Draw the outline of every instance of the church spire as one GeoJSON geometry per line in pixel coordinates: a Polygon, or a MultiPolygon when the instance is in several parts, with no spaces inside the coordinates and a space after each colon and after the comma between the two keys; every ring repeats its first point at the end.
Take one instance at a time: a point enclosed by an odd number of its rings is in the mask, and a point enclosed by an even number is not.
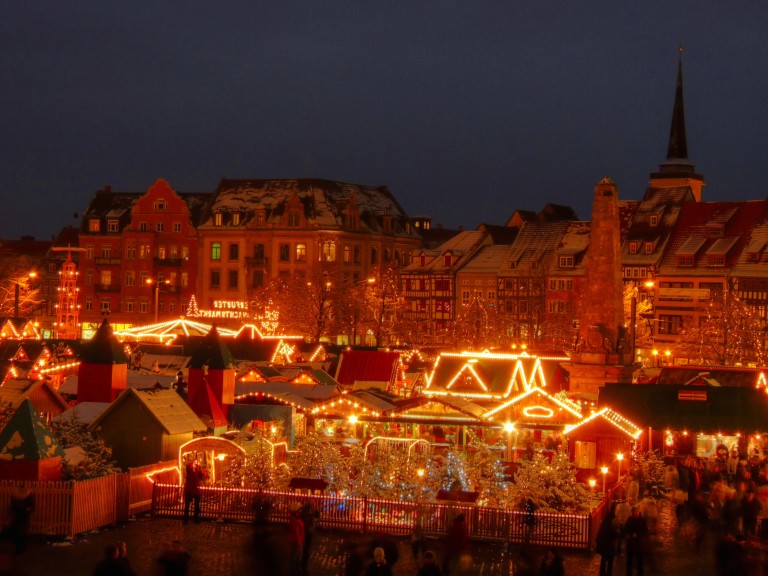
{"type": "Polygon", "coordinates": [[[664,188],[689,187],[696,201],[700,201],[702,197],[702,189],[704,185],[703,176],[695,172],[695,167],[688,158],[687,142],[684,111],[683,90],[682,57],[683,49],[680,45],[674,105],[667,152],[666,161],[659,166],[658,172],[652,173],[650,183],[652,188],[664,188]]]}
{"type": "Polygon", "coordinates": [[[687,160],[687,146],[684,111],[683,90],[682,57],[684,47],[680,46],[677,78],[673,114],[668,145],[667,157],[667,161],[674,161],[687,160]]]}

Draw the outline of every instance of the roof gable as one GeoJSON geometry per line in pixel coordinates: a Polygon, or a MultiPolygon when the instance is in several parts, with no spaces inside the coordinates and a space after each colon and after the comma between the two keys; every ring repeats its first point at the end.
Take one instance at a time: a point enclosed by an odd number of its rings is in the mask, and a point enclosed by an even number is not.
{"type": "Polygon", "coordinates": [[[16,410],[0,433],[0,460],[35,460],[53,457],[60,457],[64,455],[63,451],[58,441],[49,428],[28,399],[25,399],[16,410]]]}
{"type": "Polygon", "coordinates": [[[143,409],[147,410],[160,427],[168,434],[177,434],[191,432],[204,432],[208,427],[203,423],[175,390],[161,390],[150,392],[142,392],[129,388],[122,392],[115,401],[94,420],[87,429],[95,430],[105,422],[116,410],[124,405],[134,404],[137,409],[143,409]]]}

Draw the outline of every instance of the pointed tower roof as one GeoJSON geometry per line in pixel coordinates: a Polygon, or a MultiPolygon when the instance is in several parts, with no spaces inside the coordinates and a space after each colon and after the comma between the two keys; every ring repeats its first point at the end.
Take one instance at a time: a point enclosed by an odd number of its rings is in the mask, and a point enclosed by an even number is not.
{"type": "Polygon", "coordinates": [[[221,341],[215,324],[203,339],[200,345],[193,354],[188,367],[199,369],[206,365],[209,369],[222,370],[230,368],[233,363],[233,357],[228,347],[221,341]]]}
{"type": "Polygon", "coordinates": [[[26,399],[21,404],[0,433],[0,460],[35,460],[64,455],[63,449],[47,425],[30,401],[26,399]]]}
{"type": "Polygon", "coordinates": [[[106,316],[91,340],[83,345],[81,353],[81,362],[92,364],[127,364],[128,360],[122,346],[114,335],[106,316]]]}
{"type": "Polygon", "coordinates": [[[675,94],[672,119],[669,136],[666,161],[659,166],[659,171],[651,174],[651,188],[664,188],[687,185],[691,187],[697,201],[701,201],[701,189],[704,184],[702,175],[696,173],[694,164],[688,159],[687,140],[684,109],[683,88],[682,55],[683,50],[682,45],[679,49],[679,55],[675,94]]]}

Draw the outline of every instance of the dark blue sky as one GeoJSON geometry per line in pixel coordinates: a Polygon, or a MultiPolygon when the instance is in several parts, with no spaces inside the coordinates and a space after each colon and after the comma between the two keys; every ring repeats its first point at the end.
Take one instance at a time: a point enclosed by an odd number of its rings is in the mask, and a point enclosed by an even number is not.
{"type": "Polygon", "coordinates": [[[0,15],[0,199],[0,237],[49,236],[81,212],[95,190],[107,184],[120,191],[143,191],[160,176],[181,192],[213,191],[220,178],[316,177],[390,187],[408,214],[427,214],[447,227],[502,224],[517,207],[538,211],[547,202],[573,205],[581,218],[590,219],[592,186],[605,175],[616,180],[621,198],[641,198],[650,174],[664,159],[671,118],[679,43],[684,43],[685,99],[689,157],[706,179],[705,200],[766,198],[768,136],[767,11],[760,2],[678,1],[615,2],[407,1],[266,0],[237,2],[55,2],[5,2],[0,15]]]}

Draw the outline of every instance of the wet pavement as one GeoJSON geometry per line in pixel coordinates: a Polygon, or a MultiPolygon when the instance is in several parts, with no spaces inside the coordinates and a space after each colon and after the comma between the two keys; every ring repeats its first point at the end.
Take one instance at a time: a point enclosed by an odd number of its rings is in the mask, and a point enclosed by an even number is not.
{"type": "MultiPolygon", "coordinates": [[[[18,560],[13,574],[24,576],[51,574],[63,576],[88,576],[101,556],[105,545],[121,540],[127,542],[130,558],[137,575],[157,575],[156,559],[166,542],[181,540],[192,557],[190,576],[280,575],[286,570],[281,560],[288,555],[285,540],[286,525],[274,525],[265,539],[261,534],[258,539],[253,525],[207,522],[184,524],[177,520],[140,517],[123,525],[86,534],[72,541],[47,542],[33,540],[18,560]]],[[[646,561],[646,575],[673,576],[706,576],[716,574],[713,550],[715,538],[709,535],[699,551],[679,535],[671,506],[664,502],[660,507],[658,533],[652,536],[649,556],[646,561]]],[[[510,555],[500,544],[473,543],[472,553],[474,565],[467,575],[523,575],[532,570],[535,575],[544,550],[534,548],[528,551],[529,563],[521,548],[513,549],[510,555]]],[[[371,535],[323,530],[321,526],[316,534],[308,569],[309,576],[342,576],[346,549],[354,542],[367,551],[371,540],[371,535]]],[[[598,574],[600,557],[589,552],[563,550],[567,575],[598,574]]],[[[412,556],[408,538],[392,538],[397,547],[399,559],[392,568],[396,576],[417,574],[418,565],[412,556]]],[[[615,576],[625,576],[624,557],[617,557],[614,568],[615,576]]],[[[439,556],[443,550],[439,540],[431,540],[428,546],[439,556]]],[[[753,572],[760,576],[767,573],[753,572]]]]}

